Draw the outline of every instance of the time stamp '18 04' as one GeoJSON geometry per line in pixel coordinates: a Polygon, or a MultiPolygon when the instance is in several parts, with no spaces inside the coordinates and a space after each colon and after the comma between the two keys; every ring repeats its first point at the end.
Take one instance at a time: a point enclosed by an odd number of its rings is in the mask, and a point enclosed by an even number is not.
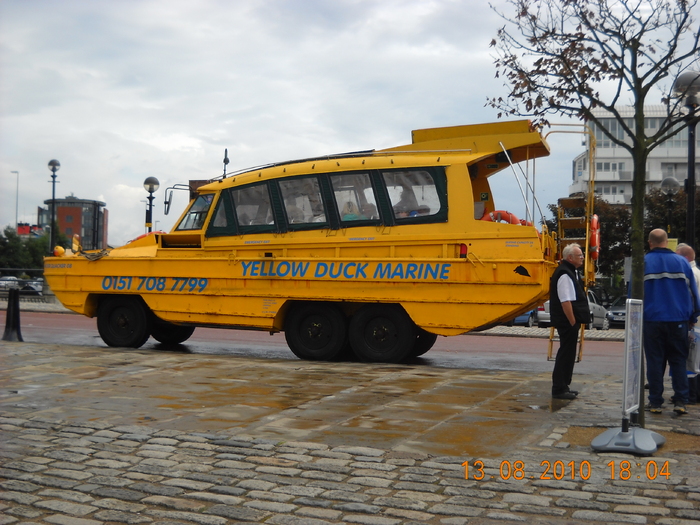
{"type": "MultiPolygon", "coordinates": [[[[514,461],[506,460],[501,461],[497,474],[490,474],[485,471],[486,467],[483,461],[477,460],[472,462],[466,461],[462,464],[465,470],[465,478],[478,481],[495,479],[508,480],[538,479],[543,480],[588,480],[591,476],[592,468],[590,462],[586,460],[565,462],[560,460],[555,461],[543,460],[540,464],[540,469],[537,475],[526,473],[526,465],[524,461],[518,460],[514,461]]],[[[660,477],[665,477],[667,481],[671,475],[669,461],[658,462],[654,460],[644,463],[635,463],[624,459],[607,463],[609,480],[655,480],[660,477]]]]}

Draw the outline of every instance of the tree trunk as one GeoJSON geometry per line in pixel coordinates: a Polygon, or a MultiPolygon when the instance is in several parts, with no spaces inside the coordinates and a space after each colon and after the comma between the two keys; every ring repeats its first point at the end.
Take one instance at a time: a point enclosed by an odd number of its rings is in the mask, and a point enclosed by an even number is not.
{"type": "Polygon", "coordinates": [[[647,153],[641,146],[637,145],[633,150],[633,188],[632,203],[631,226],[631,253],[632,257],[631,294],[631,298],[639,299],[643,299],[644,295],[644,248],[645,244],[644,233],[644,201],[646,181],[646,169],[647,153]]]}

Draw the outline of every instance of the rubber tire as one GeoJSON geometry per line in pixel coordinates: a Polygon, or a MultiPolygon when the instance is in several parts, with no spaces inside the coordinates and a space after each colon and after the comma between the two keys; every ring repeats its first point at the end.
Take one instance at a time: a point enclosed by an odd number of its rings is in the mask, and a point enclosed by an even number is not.
{"type": "Polygon", "coordinates": [[[191,326],[179,325],[158,319],[153,321],[151,325],[151,336],[160,343],[166,345],[174,345],[182,343],[191,337],[195,330],[195,327],[191,326]]]}
{"type": "Polygon", "coordinates": [[[97,321],[98,332],[103,340],[108,346],[117,347],[139,348],[148,340],[151,330],[149,313],[147,308],[139,297],[129,296],[109,296],[101,299],[98,310],[97,321]]]}
{"type": "Polygon", "coordinates": [[[332,303],[310,302],[294,302],[289,308],[284,325],[285,339],[292,352],[301,359],[319,361],[330,361],[336,359],[342,352],[345,345],[347,332],[347,321],[342,312],[332,303]]]}
{"type": "Polygon", "coordinates": [[[609,318],[608,320],[607,317],[603,319],[603,321],[602,326],[597,330],[609,330],[610,328],[609,318]]]}
{"type": "Polygon", "coordinates": [[[531,313],[528,318],[527,322],[526,323],[526,327],[530,328],[534,326],[535,322],[535,314],[533,314],[531,313]]]}
{"type": "Polygon", "coordinates": [[[423,329],[417,326],[416,331],[416,340],[413,348],[411,354],[412,357],[418,357],[425,354],[432,348],[436,341],[438,336],[423,329]]]}
{"type": "Polygon", "coordinates": [[[376,362],[399,363],[412,354],[416,341],[416,326],[403,309],[399,305],[371,304],[361,308],[351,319],[349,337],[352,348],[359,359],[366,362],[376,362]]]}

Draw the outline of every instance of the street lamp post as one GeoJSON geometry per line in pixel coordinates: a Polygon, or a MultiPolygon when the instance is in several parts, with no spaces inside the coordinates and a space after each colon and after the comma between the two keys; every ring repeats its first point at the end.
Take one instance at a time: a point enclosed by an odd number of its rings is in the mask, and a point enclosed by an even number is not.
{"type": "Polygon", "coordinates": [[[159,187],[159,182],[157,178],[151,176],[144,180],[144,187],[149,194],[148,199],[148,206],[146,212],[146,219],[145,224],[150,234],[152,231],[152,217],[153,201],[154,199],[153,194],[159,187]]]}
{"type": "Polygon", "coordinates": [[[11,171],[12,174],[16,174],[17,178],[16,189],[16,208],[15,221],[15,225],[16,233],[18,230],[18,201],[19,179],[19,172],[17,171],[11,171]]]}
{"type": "Polygon", "coordinates": [[[56,173],[60,168],[60,161],[53,159],[47,164],[52,173],[52,197],[50,209],[50,238],[48,251],[49,255],[53,254],[54,244],[56,238],[55,227],[55,197],[56,173]]]}
{"type": "Polygon", "coordinates": [[[695,132],[697,123],[700,118],[696,113],[698,106],[698,95],[700,91],[700,72],[688,71],[678,76],[674,83],[673,90],[675,96],[684,99],[684,104],[689,111],[685,118],[688,122],[688,174],[685,183],[685,189],[687,196],[686,235],[686,241],[691,247],[695,247],[696,234],[695,229],[695,196],[696,190],[695,167],[695,144],[696,136],[695,132]]]}

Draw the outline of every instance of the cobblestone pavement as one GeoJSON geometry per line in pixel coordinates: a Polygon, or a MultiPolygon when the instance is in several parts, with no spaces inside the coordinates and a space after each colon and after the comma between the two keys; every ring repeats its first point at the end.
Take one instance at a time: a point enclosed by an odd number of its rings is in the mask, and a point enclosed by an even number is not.
{"type": "Polygon", "coordinates": [[[0,360],[4,369],[0,401],[0,524],[106,525],[151,523],[165,525],[256,523],[303,525],[354,523],[373,525],[420,523],[453,525],[528,522],[547,524],[592,523],[639,523],[681,525],[700,522],[700,406],[690,406],[687,416],[647,415],[647,427],[668,436],[681,435],[692,439],[691,451],[659,451],[648,459],[617,453],[594,453],[588,445],[567,442],[573,425],[616,427],[620,422],[621,381],[615,376],[585,378],[580,399],[524,414],[533,395],[526,392],[517,405],[515,393],[548,378],[489,371],[491,382],[502,382],[495,392],[457,400],[460,385],[468,392],[470,380],[484,382],[484,372],[401,365],[332,364],[338,375],[321,384],[338,386],[311,399],[301,394],[304,382],[322,381],[310,373],[330,365],[295,361],[275,362],[134,351],[128,352],[130,363],[120,376],[104,374],[98,359],[116,366],[123,352],[21,343],[1,343],[0,360]],[[203,383],[202,365],[220,369],[229,366],[239,370],[238,376],[222,371],[234,383],[255,370],[269,378],[275,366],[288,379],[271,392],[258,387],[254,405],[276,405],[276,413],[265,412],[247,423],[196,418],[163,419],[142,389],[127,396],[128,389],[155,388],[157,377],[169,375],[171,391],[214,388],[203,383]],[[431,397],[433,413],[456,409],[455,415],[446,415],[418,444],[397,437],[403,421],[414,419],[415,424],[437,416],[415,401],[415,396],[431,397]],[[301,428],[300,421],[325,429],[332,414],[323,403],[337,404],[348,410],[352,399],[359,407],[353,423],[337,424],[331,432],[301,428]],[[498,454],[431,453],[431,438],[457,451],[501,446],[498,454]],[[504,426],[490,426],[509,417],[520,438],[513,441],[504,426]],[[360,406],[381,395],[381,407],[371,414],[360,406]],[[45,397],[38,396],[39,384],[48,385],[45,397]],[[64,378],[62,368],[73,371],[70,382],[64,378]],[[387,426],[377,430],[380,411],[387,426]],[[366,446],[363,435],[372,436],[374,446],[366,446]],[[140,397],[147,412],[132,400],[140,397]],[[348,389],[344,381],[358,384],[348,389]]]}

